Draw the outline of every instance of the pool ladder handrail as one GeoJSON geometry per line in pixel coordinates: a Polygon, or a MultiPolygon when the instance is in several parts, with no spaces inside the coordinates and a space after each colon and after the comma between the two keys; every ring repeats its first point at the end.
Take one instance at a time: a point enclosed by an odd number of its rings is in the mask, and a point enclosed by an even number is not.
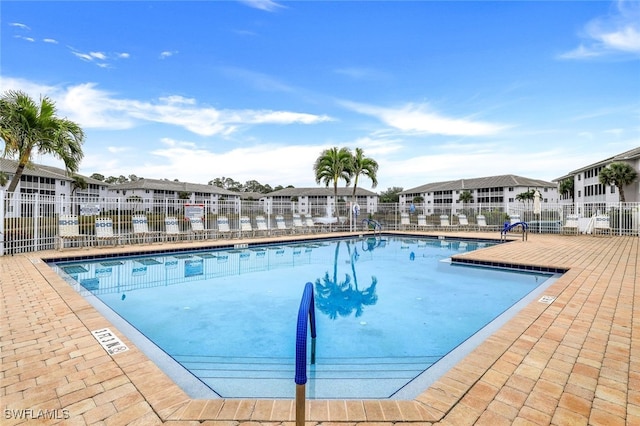
{"type": "Polygon", "coordinates": [[[306,363],[307,355],[307,317],[308,317],[311,330],[311,364],[315,364],[315,340],[316,336],[315,309],[313,290],[313,286],[311,282],[307,282],[305,286],[299,309],[297,322],[296,335],[296,359],[295,372],[296,394],[296,426],[304,426],[305,422],[305,400],[306,398],[305,387],[307,380],[307,367],[306,363]]]}

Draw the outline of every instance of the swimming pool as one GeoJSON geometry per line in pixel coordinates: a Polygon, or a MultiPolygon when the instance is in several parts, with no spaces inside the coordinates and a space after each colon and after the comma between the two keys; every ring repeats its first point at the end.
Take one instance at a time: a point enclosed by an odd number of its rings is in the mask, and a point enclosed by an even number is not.
{"type": "Polygon", "coordinates": [[[317,327],[316,365],[309,367],[308,398],[412,398],[425,389],[424,378],[432,375],[436,363],[448,357],[491,321],[540,288],[553,275],[451,264],[451,254],[478,249],[482,242],[385,236],[372,238],[355,238],[143,255],[56,263],[53,267],[157,363],[193,397],[258,398],[292,398],[294,394],[295,325],[299,303],[306,282],[314,283],[317,327]],[[140,339],[140,334],[154,343],[140,339]],[[107,307],[118,315],[109,314],[107,307]]]}

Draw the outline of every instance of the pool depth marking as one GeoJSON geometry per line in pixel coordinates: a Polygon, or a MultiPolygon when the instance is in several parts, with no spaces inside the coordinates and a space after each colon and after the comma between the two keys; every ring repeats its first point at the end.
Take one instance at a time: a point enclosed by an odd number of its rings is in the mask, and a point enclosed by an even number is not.
{"type": "Polygon", "coordinates": [[[112,356],[118,353],[124,352],[130,349],[108,328],[102,328],[91,332],[92,334],[105,350],[112,356]]]}

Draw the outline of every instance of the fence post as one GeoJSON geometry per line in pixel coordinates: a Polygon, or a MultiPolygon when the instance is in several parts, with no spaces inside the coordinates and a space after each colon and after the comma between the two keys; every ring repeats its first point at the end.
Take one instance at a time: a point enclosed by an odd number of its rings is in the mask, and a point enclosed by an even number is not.
{"type": "Polygon", "coordinates": [[[7,208],[8,200],[5,198],[7,194],[4,190],[0,190],[0,199],[2,202],[2,206],[0,209],[0,256],[4,255],[5,235],[5,209],[7,208]]]}

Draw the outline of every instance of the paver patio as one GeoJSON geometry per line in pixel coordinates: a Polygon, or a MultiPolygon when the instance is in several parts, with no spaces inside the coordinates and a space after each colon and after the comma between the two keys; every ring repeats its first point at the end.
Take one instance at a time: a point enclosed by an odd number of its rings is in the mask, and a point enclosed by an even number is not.
{"type": "MultiPolygon", "coordinates": [[[[569,270],[543,293],[557,298],[550,304],[533,301],[413,401],[374,400],[307,400],[307,424],[381,424],[402,423],[456,425],[550,425],[640,425],[640,238],[631,236],[599,237],[530,234],[529,238],[458,255],[476,261],[561,268],[569,270]]],[[[205,424],[234,425],[248,423],[272,425],[296,421],[294,400],[252,400],[244,399],[192,400],[132,343],[41,260],[46,257],[59,257],[61,252],[42,252],[0,257],[0,358],[0,398],[3,410],[1,424],[19,424],[37,416],[43,424],[205,424]],[[90,332],[105,327],[115,330],[131,350],[110,357],[90,332]]],[[[121,251],[126,252],[128,248],[66,249],[61,255],[85,255],[121,251]]],[[[499,238],[497,233],[450,233],[446,235],[499,238]]],[[[217,241],[185,243],[190,247],[213,246],[217,241]]],[[[167,244],[144,247],[151,250],[166,249],[167,244]]],[[[184,243],[170,243],[173,248],[184,243]]]]}

